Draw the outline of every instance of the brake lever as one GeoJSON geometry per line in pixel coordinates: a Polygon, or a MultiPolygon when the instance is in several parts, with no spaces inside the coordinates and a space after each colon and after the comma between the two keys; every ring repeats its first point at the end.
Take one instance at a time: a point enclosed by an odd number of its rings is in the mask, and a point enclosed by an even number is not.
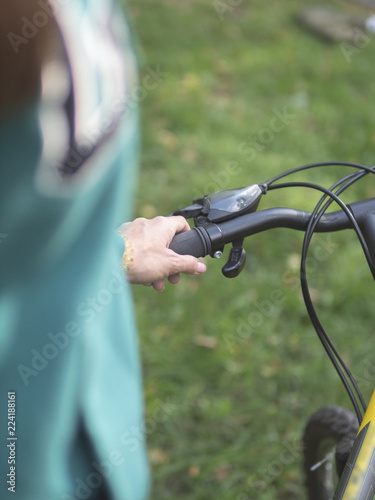
{"type": "Polygon", "coordinates": [[[186,219],[189,219],[194,218],[194,219],[202,214],[202,209],[203,209],[202,205],[196,203],[192,205],[178,210],[174,212],[170,215],[178,216],[182,216],[186,219]]]}
{"type": "Polygon", "coordinates": [[[243,247],[243,243],[244,239],[239,239],[241,240],[234,241],[228,259],[227,263],[223,266],[222,270],[222,274],[226,277],[231,278],[237,277],[245,266],[246,258],[246,252],[243,247]]]}

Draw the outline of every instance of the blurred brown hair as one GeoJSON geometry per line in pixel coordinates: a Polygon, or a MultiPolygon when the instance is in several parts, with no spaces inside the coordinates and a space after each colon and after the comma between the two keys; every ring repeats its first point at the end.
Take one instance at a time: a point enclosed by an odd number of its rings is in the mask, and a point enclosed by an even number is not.
{"type": "MultiPolygon", "coordinates": [[[[48,22],[42,27],[36,28],[30,36],[24,37],[24,23],[33,22],[34,15],[41,14],[42,10],[40,0],[0,0],[0,114],[16,107],[33,95],[37,95],[40,84],[40,76],[42,63],[46,53],[46,48],[50,46],[51,38],[56,29],[56,25],[52,16],[48,16],[48,22]]],[[[46,19],[47,14],[44,10],[42,18],[46,19]]]]}

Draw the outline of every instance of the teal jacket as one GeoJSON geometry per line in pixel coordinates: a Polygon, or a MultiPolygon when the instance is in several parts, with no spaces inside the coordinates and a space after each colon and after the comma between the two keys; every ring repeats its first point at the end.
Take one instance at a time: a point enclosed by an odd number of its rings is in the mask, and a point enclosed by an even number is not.
{"type": "Polygon", "coordinates": [[[112,500],[144,500],[148,497],[149,479],[144,439],[141,373],[131,293],[120,264],[124,243],[114,230],[130,216],[131,199],[133,194],[138,145],[138,122],[136,108],[129,109],[117,129],[98,149],[80,174],[49,191],[41,188],[37,173],[41,167],[44,135],[40,125],[40,100],[36,100],[0,122],[0,445],[0,498],[27,500],[78,500],[99,498],[104,490],[112,500]]]}

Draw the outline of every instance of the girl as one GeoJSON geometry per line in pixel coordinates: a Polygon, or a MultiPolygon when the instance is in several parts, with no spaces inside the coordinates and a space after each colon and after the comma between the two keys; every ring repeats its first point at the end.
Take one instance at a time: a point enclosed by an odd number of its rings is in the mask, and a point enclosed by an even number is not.
{"type": "Polygon", "coordinates": [[[1,499],[11,498],[15,490],[21,500],[146,500],[150,491],[144,437],[141,374],[134,317],[129,282],[148,285],[162,291],[166,277],[173,284],[179,281],[180,273],[197,274],[205,271],[205,265],[191,256],[179,256],[167,248],[174,235],[190,228],[182,217],[140,219],[120,225],[131,217],[131,201],[134,191],[138,144],[138,116],[134,106],[125,107],[137,83],[135,62],[127,27],[112,0],[47,1],[43,0],[3,0],[0,5],[0,321],[0,395],[1,401],[0,428],[13,445],[11,458],[5,445],[0,452],[1,499]],[[12,412],[16,419],[9,420],[4,407],[9,399],[12,412]],[[7,424],[15,421],[15,431],[7,424]]]}

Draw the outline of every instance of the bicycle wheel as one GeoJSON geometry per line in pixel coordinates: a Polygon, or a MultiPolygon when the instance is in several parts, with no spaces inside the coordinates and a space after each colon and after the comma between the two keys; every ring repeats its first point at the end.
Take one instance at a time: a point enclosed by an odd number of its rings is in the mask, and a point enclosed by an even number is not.
{"type": "Polygon", "coordinates": [[[320,409],[310,417],[305,428],[303,439],[303,443],[305,480],[309,500],[332,500],[335,489],[337,485],[338,477],[342,471],[358,430],[358,421],[355,414],[345,408],[334,406],[328,406],[320,409]],[[337,444],[339,445],[340,453],[335,454],[337,444]],[[344,453],[344,462],[342,450],[344,448],[348,451],[344,453]],[[339,461],[336,465],[336,471],[334,465],[335,460],[339,461]]]}

